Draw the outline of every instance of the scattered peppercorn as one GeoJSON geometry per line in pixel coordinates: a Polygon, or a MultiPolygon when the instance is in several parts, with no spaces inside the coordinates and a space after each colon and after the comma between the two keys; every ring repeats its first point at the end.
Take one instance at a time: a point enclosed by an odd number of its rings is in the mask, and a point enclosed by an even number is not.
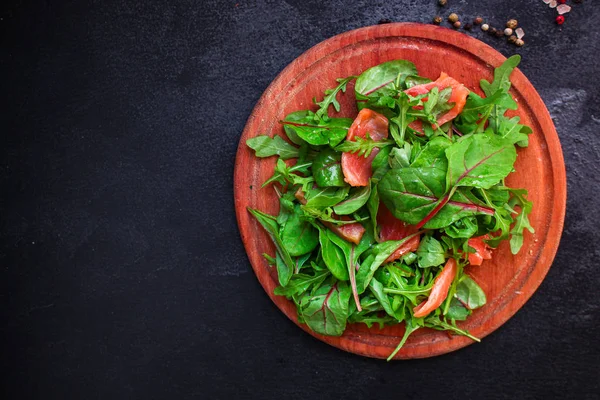
{"type": "Polygon", "coordinates": [[[584,0],[574,0],[574,3],[581,4],[583,1],[584,0]]]}
{"type": "Polygon", "coordinates": [[[479,25],[483,23],[483,18],[481,17],[476,17],[473,22],[475,25],[479,25]]]}
{"type": "Polygon", "coordinates": [[[445,6],[447,4],[447,0],[438,0],[438,4],[441,6],[445,6]]]}
{"type": "Polygon", "coordinates": [[[453,27],[456,29],[459,29],[461,26],[461,22],[459,21],[457,21],[453,23],[453,27]]]}
{"type": "Polygon", "coordinates": [[[448,21],[452,23],[457,22],[459,19],[458,15],[455,13],[451,13],[448,17],[448,21]]]}
{"type": "Polygon", "coordinates": [[[391,19],[387,19],[388,18],[384,19],[380,19],[378,22],[378,24],[387,24],[392,22],[391,19]]]}
{"type": "Polygon", "coordinates": [[[489,26],[488,24],[485,24],[481,25],[481,30],[483,31],[487,31],[489,30],[489,26]]]}
{"type": "Polygon", "coordinates": [[[508,21],[507,20],[506,27],[512,29],[513,29],[517,28],[518,24],[518,21],[516,19],[512,19],[508,21]]]}
{"type": "Polygon", "coordinates": [[[565,21],[565,17],[562,15],[560,15],[556,17],[556,20],[555,20],[558,25],[562,25],[565,21]]]}
{"type": "Polygon", "coordinates": [[[492,27],[490,27],[488,31],[489,34],[491,35],[495,35],[496,33],[496,29],[492,27]]]}
{"type": "Polygon", "coordinates": [[[470,31],[472,29],[473,25],[471,23],[467,23],[464,25],[464,29],[470,31]]]}
{"type": "Polygon", "coordinates": [[[563,4],[567,3],[566,2],[566,0],[558,0],[558,3],[563,4]]]}
{"type": "Polygon", "coordinates": [[[508,42],[514,44],[519,39],[514,35],[512,35],[508,38],[508,42]]]}
{"type": "Polygon", "coordinates": [[[520,47],[524,45],[524,41],[522,39],[518,39],[515,41],[515,45],[519,46],[520,47]]]}
{"type": "Polygon", "coordinates": [[[433,23],[436,25],[440,25],[442,21],[442,17],[438,16],[437,16],[433,18],[433,23]]]}
{"type": "Polygon", "coordinates": [[[501,29],[497,29],[495,33],[496,37],[503,37],[504,35],[504,31],[501,29]]]}
{"type": "Polygon", "coordinates": [[[511,36],[513,34],[513,30],[511,28],[507,28],[504,30],[504,34],[507,36],[511,36]]]}

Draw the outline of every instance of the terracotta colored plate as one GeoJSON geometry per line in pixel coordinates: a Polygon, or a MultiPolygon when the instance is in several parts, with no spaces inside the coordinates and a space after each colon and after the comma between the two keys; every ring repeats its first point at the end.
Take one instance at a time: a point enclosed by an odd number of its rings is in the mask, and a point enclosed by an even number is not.
{"type": "MultiPolygon", "coordinates": [[[[246,210],[249,206],[273,214],[278,213],[278,203],[272,188],[260,189],[261,185],[272,173],[276,159],[257,159],[245,144],[247,139],[264,133],[284,135],[279,121],[292,111],[313,108],[312,97],[321,98],[324,89],[336,86],[336,78],[359,74],[367,68],[389,60],[406,59],[415,63],[420,75],[436,79],[442,70],[480,94],[479,81],[482,77],[491,81],[493,69],[504,61],[505,57],[487,45],[467,35],[432,25],[410,24],[387,24],[355,30],[336,36],[313,47],[285,68],[264,93],[252,113],[242,134],[236,160],[234,183],[236,213],[244,245],[258,279],[275,304],[292,320],[298,323],[294,304],[283,297],[276,296],[272,293],[277,284],[276,270],[268,267],[261,253],[274,254],[274,248],[265,232],[246,210]]],[[[522,251],[514,257],[510,252],[508,243],[503,243],[495,252],[494,259],[468,271],[487,293],[488,303],[460,326],[481,338],[491,333],[511,317],[531,296],[540,284],[550,267],[558,247],[565,214],[566,194],[565,166],[558,137],[549,114],[539,95],[524,75],[518,70],[512,74],[512,94],[519,105],[516,115],[534,131],[528,148],[519,150],[516,171],[507,179],[510,186],[527,188],[535,206],[530,218],[536,235],[526,234],[522,251]]],[[[386,358],[397,345],[404,330],[403,325],[369,329],[363,324],[349,325],[342,337],[329,337],[315,334],[302,324],[298,325],[317,338],[344,350],[369,357],[386,358]]],[[[443,354],[471,344],[471,339],[459,336],[450,336],[443,332],[423,329],[412,335],[396,358],[419,358],[443,354]]],[[[350,87],[342,101],[342,116],[356,116],[353,91],[350,87]]]]}

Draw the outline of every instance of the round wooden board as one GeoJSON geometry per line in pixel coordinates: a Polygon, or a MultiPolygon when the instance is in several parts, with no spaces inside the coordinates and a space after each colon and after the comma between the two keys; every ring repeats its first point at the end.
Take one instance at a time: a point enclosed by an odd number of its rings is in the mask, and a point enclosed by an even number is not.
{"type": "MultiPolygon", "coordinates": [[[[272,174],[275,158],[257,159],[245,144],[247,139],[262,134],[285,136],[279,121],[292,111],[313,108],[312,98],[321,98],[324,89],[336,86],[336,78],[359,74],[367,68],[389,60],[406,59],[415,63],[420,75],[436,80],[443,70],[480,95],[479,79],[492,80],[493,70],[505,60],[504,56],[480,41],[461,33],[437,26],[408,23],[396,23],[363,28],[341,34],[316,45],[286,67],[265,91],[248,120],[238,147],[234,177],[235,208],[242,239],[253,268],[261,284],[275,304],[293,321],[310,334],[338,348],[364,356],[386,358],[397,345],[404,331],[403,325],[370,329],[362,324],[350,324],[341,338],[317,335],[298,321],[294,304],[283,297],[273,295],[273,290],[278,285],[275,269],[270,268],[262,257],[262,253],[274,254],[274,248],[265,232],[245,209],[250,206],[274,215],[278,212],[278,202],[272,187],[261,189],[261,184],[272,174]]],[[[564,162],[559,140],[550,116],[541,98],[524,75],[517,69],[511,76],[512,85],[511,93],[520,107],[513,115],[521,116],[521,122],[533,128],[528,149],[519,149],[514,173],[506,180],[511,187],[526,187],[535,206],[529,219],[537,232],[533,235],[526,232],[523,247],[518,255],[513,256],[506,242],[493,252],[495,257],[480,267],[469,268],[468,272],[481,286],[487,295],[488,303],[459,326],[482,338],[494,331],[512,316],[531,296],[540,284],[550,267],[558,247],[563,226],[566,201],[566,179],[564,162]]],[[[446,353],[471,344],[472,340],[461,336],[450,336],[444,332],[422,329],[413,334],[395,358],[400,359],[429,357],[446,353]]],[[[340,116],[352,117],[356,115],[352,86],[341,97],[342,110],[340,116]]]]}

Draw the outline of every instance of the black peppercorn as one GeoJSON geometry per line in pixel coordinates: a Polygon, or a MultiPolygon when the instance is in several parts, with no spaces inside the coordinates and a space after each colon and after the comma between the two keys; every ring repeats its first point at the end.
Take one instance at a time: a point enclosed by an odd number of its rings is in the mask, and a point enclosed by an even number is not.
{"type": "Polygon", "coordinates": [[[503,37],[504,35],[504,31],[501,29],[497,29],[495,33],[496,37],[503,37]]]}
{"type": "Polygon", "coordinates": [[[512,35],[508,38],[508,42],[514,44],[519,39],[514,35],[512,35]]]}
{"type": "Polygon", "coordinates": [[[445,6],[447,4],[447,0],[438,0],[438,4],[441,6],[445,6]]]}
{"type": "Polygon", "coordinates": [[[380,19],[378,22],[378,24],[387,24],[393,22],[389,19],[385,18],[386,19],[380,19]]]}
{"type": "Polygon", "coordinates": [[[464,29],[469,31],[471,30],[473,25],[471,23],[467,23],[464,25],[464,29]]]}
{"type": "Polygon", "coordinates": [[[487,30],[488,34],[493,35],[495,35],[497,31],[495,28],[491,27],[490,27],[488,31],[487,30]]]}

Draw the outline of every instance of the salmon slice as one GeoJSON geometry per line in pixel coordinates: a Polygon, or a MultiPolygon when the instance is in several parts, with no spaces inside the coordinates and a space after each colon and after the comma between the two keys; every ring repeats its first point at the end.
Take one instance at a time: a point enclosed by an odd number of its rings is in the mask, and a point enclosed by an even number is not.
{"type": "MultiPolygon", "coordinates": [[[[356,137],[365,138],[368,132],[371,139],[375,141],[380,141],[388,137],[388,128],[389,124],[387,118],[383,115],[364,107],[358,114],[348,131],[346,140],[354,142],[356,137]]],[[[369,184],[369,179],[372,175],[372,161],[380,150],[376,147],[368,157],[360,156],[357,154],[345,152],[342,154],[341,161],[342,171],[344,175],[344,180],[352,186],[365,186],[369,184]]]]}

